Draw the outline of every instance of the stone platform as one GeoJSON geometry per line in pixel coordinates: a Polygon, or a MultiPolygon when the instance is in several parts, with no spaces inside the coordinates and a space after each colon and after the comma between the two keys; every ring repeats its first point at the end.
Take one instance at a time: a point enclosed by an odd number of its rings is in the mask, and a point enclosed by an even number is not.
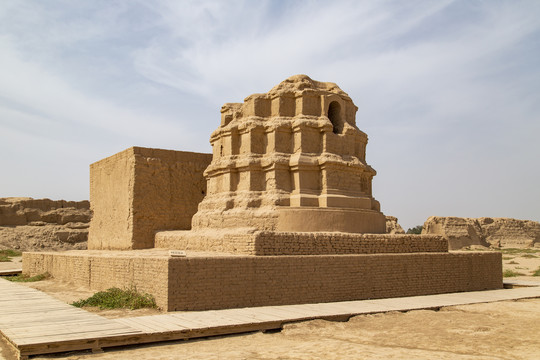
{"type": "Polygon", "coordinates": [[[256,256],[210,252],[187,251],[187,257],[170,257],[168,251],[163,249],[124,251],[103,251],[95,250],[35,253],[23,253],[23,273],[32,275],[49,272],[53,277],[98,291],[113,287],[127,288],[136,287],[138,291],[150,293],[154,296],[159,307],[169,311],[182,310],[204,310],[276,305],[315,303],[437,294],[455,292],[498,289],[503,288],[501,254],[494,252],[435,252],[321,255],[256,256]]]}
{"type": "Polygon", "coordinates": [[[300,232],[260,231],[248,228],[238,228],[236,229],[214,229],[191,231],[161,231],[156,233],[155,240],[156,248],[174,249],[200,251],[216,251],[240,254],[264,256],[297,255],[328,255],[351,254],[402,253],[429,252],[448,252],[448,242],[443,237],[436,235],[367,234],[332,232],[300,232]]]}

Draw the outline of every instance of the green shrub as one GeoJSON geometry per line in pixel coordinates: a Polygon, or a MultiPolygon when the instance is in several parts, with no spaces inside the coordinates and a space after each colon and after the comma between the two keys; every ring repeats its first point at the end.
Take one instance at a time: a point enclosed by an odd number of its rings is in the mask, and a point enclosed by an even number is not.
{"type": "Polygon", "coordinates": [[[127,308],[133,310],[141,308],[156,308],[157,306],[153,296],[145,293],[143,294],[137,292],[135,288],[127,290],[122,290],[118,288],[111,288],[104,291],[98,292],[86,299],[82,299],[71,304],[76,307],[93,306],[99,307],[101,309],[108,309],[127,308]]]}
{"type": "Polygon", "coordinates": [[[406,233],[409,234],[421,234],[422,232],[423,226],[421,225],[419,225],[412,228],[409,228],[406,233]]]}
{"type": "Polygon", "coordinates": [[[46,273],[42,274],[41,274],[31,277],[27,275],[21,274],[14,276],[8,276],[2,277],[5,279],[9,281],[16,282],[34,282],[39,281],[50,278],[50,274],[46,273]]]}
{"type": "Polygon", "coordinates": [[[15,257],[20,256],[23,254],[19,251],[8,249],[4,249],[6,250],[0,250],[0,262],[10,262],[12,257],[15,257]]]}
{"type": "Polygon", "coordinates": [[[538,269],[533,272],[532,276],[540,276],[540,266],[538,269]]]}
{"type": "Polygon", "coordinates": [[[508,269],[503,272],[503,277],[514,277],[521,276],[525,275],[525,274],[513,271],[508,269]]]}
{"type": "Polygon", "coordinates": [[[22,252],[15,250],[10,249],[6,249],[4,250],[0,250],[0,255],[3,255],[11,257],[17,257],[22,255],[22,252]]]}

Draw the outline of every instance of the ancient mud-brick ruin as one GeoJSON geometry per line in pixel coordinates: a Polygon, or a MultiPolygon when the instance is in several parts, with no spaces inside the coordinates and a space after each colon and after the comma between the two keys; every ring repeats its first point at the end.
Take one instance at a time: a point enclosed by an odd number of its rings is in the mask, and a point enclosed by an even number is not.
{"type": "Polygon", "coordinates": [[[212,162],[205,172],[208,188],[208,194],[199,206],[199,210],[192,220],[193,229],[253,227],[262,230],[293,231],[339,231],[359,233],[385,233],[385,219],[380,210],[378,202],[371,195],[371,183],[375,172],[365,161],[367,135],[356,127],[355,116],[357,108],[347,94],[334,84],[317,82],[303,76],[296,76],[286,80],[266,94],[255,94],[248,97],[243,104],[229,103],[222,107],[221,125],[210,137],[213,150],[212,162]]]}
{"type": "Polygon", "coordinates": [[[88,245],[88,249],[136,249],[153,248],[155,231],[166,229],[189,229],[191,225],[191,218],[197,210],[198,203],[204,198],[206,187],[203,171],[211,161],[212,155],[168,150],[133,147],[90,165],[90,202],[94,214],[91,222],[88,245]]]}
{"type": "Polygon", "coordinates": [[[222,109],[221,125],[211,136],[213,155],[154,149],[132,148],[91,165],[91,205],[94,215],[90,228],[89,250],[58,253],[24,253],[23,271],[31,275],[48,271],[56,277],[98,290],[131,286],[154,295],[159,306],[167,310],[197,310],[252,306],[326,302],[502,288],[502,254],[482,252],[449,253],[447,240],[437,235],[385,234],[386,220],[372,194],[371,184],[375,172],[366,162],[367,135],[357,128],[355,117],[357,108],[347,94],[335,84],[314,81],[305,75],[297,75],[284,81],[265,94],[250,95],[242,104],[225,104],[222,109]],[[176,257],[169,250],[185,251],[186,256],[176,257]]]}

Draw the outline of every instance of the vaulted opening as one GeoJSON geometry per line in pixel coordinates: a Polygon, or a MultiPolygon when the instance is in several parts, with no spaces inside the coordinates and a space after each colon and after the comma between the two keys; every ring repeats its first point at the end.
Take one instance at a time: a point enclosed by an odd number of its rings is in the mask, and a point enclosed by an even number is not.
{"type": "Polygon", "coordinates": [[[334,101],[330,103],[328,110],[328,117],[330,120],[333,126],[333,133],[338,134],[342,133],[343,127],[343,122],[341,118],[341,108],[340,104],[336,101],[334,101]]]}

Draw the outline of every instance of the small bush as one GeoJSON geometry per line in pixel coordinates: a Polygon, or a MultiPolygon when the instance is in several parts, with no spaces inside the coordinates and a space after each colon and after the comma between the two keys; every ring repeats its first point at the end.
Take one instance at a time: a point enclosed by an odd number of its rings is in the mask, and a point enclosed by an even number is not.
{"type": "Polygon", "coordinates": [[[540,266],[538,269],[533,272],[532,276],[540,276],[540,266]]]}
{"type": "Polygon", "coordinates": [[[12,260],[8,257],[3,255],[0,255],[0,262],[9,262],[12,260]]]}
{"type": "Polygon", "coordinates": [[[406,233],[409,234],[421,234],[422,232],[423,226],[421,225],[419,225],[412,228],[409,228],[406,233]]]}
{"type": "Polygon", "coordinates": [[[9,281],[16,282],[34,282],[39,281],[50,278],[50,274],[46,273],[42,274],[41,274],[31,277],[27,275],[21,274],[14,276],[10,276],[2,277],[5,279],[9,281]]]}
{"type": "Polygon", "coordinates": [[[525,274],[511,270],[508,269],[503,272],[503,277],[514,277],[521,276],[525,275],[525,274]]]}
{"type": "Polygon", "coordinates": [[[104,291],[98,292],[86,299],[82,299],[71,304],[76,307],[93,306],[99,307],[101,309],[110,309],[127,308],[133,310],[141,308],[156,308],[157,306],[153,296],[145,293],[143,294],[137,292],[136,289],[124,290],[117,288],[111,288],[104,291]]]}

